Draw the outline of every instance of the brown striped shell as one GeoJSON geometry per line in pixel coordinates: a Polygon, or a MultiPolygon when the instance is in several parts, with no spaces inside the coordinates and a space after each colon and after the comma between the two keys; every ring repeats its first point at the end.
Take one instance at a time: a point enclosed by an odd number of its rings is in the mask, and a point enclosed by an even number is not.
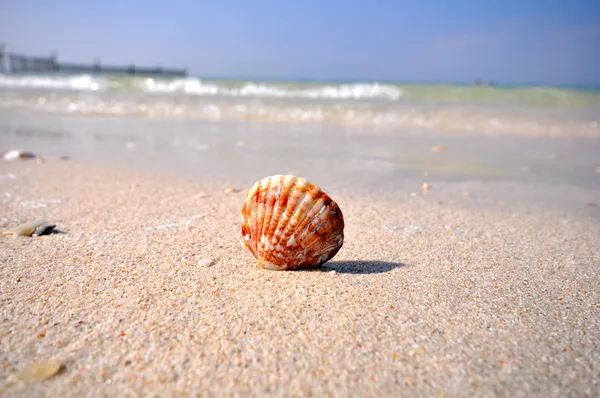
{"type": "Polygon", "coordinates": [[[268,177],[256,183],[248,193],[242,211],[242,236],[245,244],[263,268],[274,270],[286,270],[319,266],[332,259],[342,246],[344,222],[342,212],[336,203],[318,187],[303,178],[289,175],[278,175],[268,177]]]}

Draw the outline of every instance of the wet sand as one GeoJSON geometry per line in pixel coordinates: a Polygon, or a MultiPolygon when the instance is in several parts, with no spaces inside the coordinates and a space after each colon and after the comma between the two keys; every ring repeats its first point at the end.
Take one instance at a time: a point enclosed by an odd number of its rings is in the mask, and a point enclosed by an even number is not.
{"type": "Polygon", "coordinates": [[[42,218],[57,224],[57,233],[32,239],[0,235],[0,394],[4,396],[310,396],[597,396],[600,392],[600,291],[599,287],[600,227],[597,191],[555,188],[571,199],[565,207],[547,208],[532,200],[525,206],[508,206],[483,196],[488,183],[456,184],[437,184],[427,193],[402,187],[383,195],[345,188],[310,178],[336,199],[346,218],[345,243],[338,255],[321,270],[290,272],[263,271],[240,241],[240,211],[248,185],[235,181],[179,178],[73,160],[0,162],[0,229],[5,230],[21,222],[42,218]],[[60,373],[43,382],[24,382],[16,374],[28,364],[53,359],[64,365],[60,373]],[[224,189],[233,185],[243,192],[226,194],[224,189]],[[198,265],[205,258],[213,259],[213,266],[198,265]],[[442,192],[454,190],[451,201],[442,192]]]}

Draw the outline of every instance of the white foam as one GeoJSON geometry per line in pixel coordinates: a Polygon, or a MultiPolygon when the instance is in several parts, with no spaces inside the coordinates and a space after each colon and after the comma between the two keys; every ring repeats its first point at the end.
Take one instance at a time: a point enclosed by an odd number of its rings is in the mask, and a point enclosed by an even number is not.
{"type": "Polygon", "coordinates": [[[85,75],[63,76],[21,75],[0,75],[0,87],[15,88],[31,88],[46,89],[69,90],[97,91],[106,89],[107,85],[105,79],[100,77],[96,77],[85,75]]]}
{"type": "Polygon", "coordinates": [[[35,75],[0,75],[0,87],[95,91],[100,91],[110,89],[125,89],[129,87],[151,93],[181,93],[199,96],[216,96],[254,98],[294,98],[317,99],[358,100],[370,99],[397,100],[403,96],[403,92],[398,86],[375,83],[362,83],[315,85],[257,82],[249,81],[237,86],[222,82],[214,81],[205,81],[195,78],[157,79],[153,78],[127,77],[105,77],[84,74],[67,76],[35,75]]]}
{"type": "Polygon", "coordinates": [[[398,87],[389,85],[362,83],[339,85],[328,85],[308,88],[264,83],[248,82],[239,87],[229,87],[218,83],[206,82],[194,78],[180,79],[166,81],[149,78],[144,81],[144,90],[151,92],[171,93],[180,92],[188,94],[204,96],[217,96],[272,98],[296,98],[319,99],[378,99],[397,100],[402,97],[403,91],[398,87]]]}

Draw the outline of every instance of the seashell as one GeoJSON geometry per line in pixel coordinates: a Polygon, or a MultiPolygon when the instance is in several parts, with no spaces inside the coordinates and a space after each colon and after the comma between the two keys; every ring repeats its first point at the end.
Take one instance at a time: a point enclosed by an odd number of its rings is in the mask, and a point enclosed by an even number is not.
{"type": "Polygon", "coordinates": [[[55,224],[51,224],[46,221],[42,220],[41,220],[31,222],[22,224],[4,232],[5,235],[30,236],[38,236],[50,234],[55,229],[55,224]]]}
{"type": "Polygon", "coordinates": [[[285,270],[320,266],[334,257],[343,245],[343,237],[344,220],[340,208],[325,192],[305,179],[290,175],[274,175],[266,178],[254,184],[248,193],[242,209],[242,234],[244,243],[263,268],[274,270],[285,270]]]}

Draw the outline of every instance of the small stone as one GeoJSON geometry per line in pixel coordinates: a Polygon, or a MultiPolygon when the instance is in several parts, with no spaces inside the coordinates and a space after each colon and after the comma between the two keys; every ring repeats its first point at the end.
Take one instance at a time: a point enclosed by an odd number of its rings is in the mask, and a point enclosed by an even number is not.
{"type": "Polygon", "coordinates": [[[29,159],[37,157],[34,153],[21,150],[12,150],[7,152],[4,155],[4,159],[10,161],[18,159],[29,159]]]}
{"type": "Polygon", "coordinates": [[[441,145],[436,145],[432,147],[431,146],[431,151],[434,152],[442,152],[446,151],[447,148],[445,146],[441,145]]]}
{"type": "Polygon", "coordinates": [[[20,372],[17,373],[17,378],[23,381],[41,381],[46,380],[58,374],[63,367],[61,363],[57,361],[53,360],[48,361],[35,363],[31,363],[22,368],[20,372]]]}
{"type": "Polygon", "coordinates": [[[210,195],[202,192],[201,193],[197,193],[199,194],[194,195],[194,199],[201,199],[210,197],[210,195]]]}
{"type": "Polygon", "coordinates": [[[338,273],[334,270],[332,270],[328,272],[330,275],[335,275],[338,273]]]}
{"type": "Polygon", "coordinates": [[[213,260],[209,258],[206,258],[198,260],[197,265],[200,266],[205,267],[209,267],[213,265],[213,260]]]}
{"type": "Polygon", "coordinates": [[[184,257],[183,256],[180,260],[183,265],[190,265],[190,261],[186,258],[184,257]]]}
{"type": "Polygon", "coordinates": [[[224,192],[225,194],[236,193],[240,192],[241,190],[237,188],[233,187],[229,187],[224,190],[224,192]]]}
{"type": "Polygon", "coordinates": [[[422,190],[422,191],[426,192],[430,190],[431,188],[431,187],[428,183],[424,183],[421,188],[422,190]]]}
{"type": "Polygon", "coordinates": [[[51,233],[55,227],[55,225],[43,220],[39,220],[28,223],[25,223],[3,232],[5,235],[28,236],[28,237],[46,235],[51,233]]]}

